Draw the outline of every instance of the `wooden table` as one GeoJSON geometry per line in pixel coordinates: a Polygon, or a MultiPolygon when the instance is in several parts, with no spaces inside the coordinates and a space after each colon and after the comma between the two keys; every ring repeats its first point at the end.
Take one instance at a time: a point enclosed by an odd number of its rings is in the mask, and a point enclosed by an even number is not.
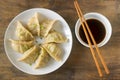
{"type": "Polygon", "coordinates": [[[73,4],[73,0],[0,0],[0,80],[120,80],[120,0],[79,0],[82,10],[84,13],[93,12],[98,12],[106,16],[110,21],[111,22],[113,31],[112,32],[112,36],[109,42],[104,46],[100,48],[101,51],[108,66],[110,70],[110,75],[104,75],[103,79],[99,77],[96,67],[90,52],[89,48],[87,48],[81,45],[76,39],[74,29],[76,21],[78,18],[73,4]],[[4,43],[4,35],[8,25],[13,18],[21,12],[31,8],[47,8],[57,12],[58,13],[62,16],[64,17],[64,18],[68,23],[72,32],[73,38],[73,46],[72,51],[70,56],[64,65],[59,69],[50,74],[45,75],[41,76],[35,76],[24,73],[19,70],[12,65],[8,59],[5,53],[4,46],[3,41],[4,43]]]}

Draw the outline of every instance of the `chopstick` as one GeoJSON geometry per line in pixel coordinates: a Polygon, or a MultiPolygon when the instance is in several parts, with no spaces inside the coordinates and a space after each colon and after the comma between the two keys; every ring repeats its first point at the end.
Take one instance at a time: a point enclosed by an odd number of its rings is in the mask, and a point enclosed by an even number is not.
{"type": "Polygon", "coordinates": [[[74,0],[74,3],[76,10],[77,11],[79,18],[82,25],[86,38],[90,47],[90,49],[97,68],[97,67],[98,71],[100,77],[104,76],[102,75],[102,72],[98,63],[98,62],[95,56],[95,53],[94,51],[90,40],[88,34],[89,33],[91,39],[95,47],[96,51],[97,51],[98,55],[99,56],[100,60],[105,70],[106,74],[109,74],[110,73],[109,70],[102,56],[98,47],[97,47],[97,45],[93,36],[90,29],[89,29],[89,27],[84,17],[81,10],[80,7],[78,3],[77,0],[74,0]],[[85,23],[83,24],[83,22],[85,23]],[[85,26],[87,27],[85,28],[85,26]],[[87,33],[88,30],[88,33],[87,33]],[[86,24],[84,25],[84,24],[86,24]],[[86,30],[86,29],[88,29],[86,30]]]}

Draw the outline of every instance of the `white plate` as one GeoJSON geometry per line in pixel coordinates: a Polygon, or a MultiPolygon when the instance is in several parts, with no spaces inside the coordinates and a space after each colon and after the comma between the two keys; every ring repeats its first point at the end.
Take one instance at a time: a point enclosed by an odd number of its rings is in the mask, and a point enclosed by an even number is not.
{"type": "Polygon", "coordinates": [[[55,12],[47,9],[41,8],[32,8],[34,9],[30,9],[23,12],[19,14],[12,20],[8,26],[8,27],[5,34],[4,41],[4,45],[6,53],[9,59],[14,66],[20,70],[26,73],[34,75],[42,75],[50,73],[56,70],[62,66],[68,58],[70,54],[72,47],[72,35],[69,27],[65,20],[58,14],[55,12]],[[35,12],[41,13],[42,14],[48,18],[51,19],[56,19],[60,21],[62,26],[62,28],[58,27],[55,29],[62,33],[68,38],[68,42],[64,43],[60,45],[63,50],[63,58],[61,62],[56,62],[56,61],[52,59],[50,60],[48,65],[46,67],[39,69],[34,69],[34,64],[31,66],[22,62],[19,62],[16,60],[22,56],[22,54],[20,54],[13,50],[10,43],[8,39],[16,39],[15,32],[16,24],[15,26],[16,22],[16,21],[20,20],[21,21],[27,23],[28,19],[32,16],[33,16],[35,12]]]}

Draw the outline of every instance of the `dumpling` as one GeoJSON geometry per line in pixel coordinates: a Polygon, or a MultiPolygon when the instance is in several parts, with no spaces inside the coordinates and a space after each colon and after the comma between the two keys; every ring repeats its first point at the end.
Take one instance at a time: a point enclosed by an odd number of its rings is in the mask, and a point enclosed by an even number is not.
{"type": "Polygon", "coordinates": [[[32,48],[34,41],[25,41],[15,40],[9,39],[11,42],[12,48],[16,51],[20,53],[23,53],[29,49],[30,49],[31,46],[32,48]]]}
{"type": "Polygon", "coordinates": [[[54,25],[57,21],[58,20],[48,20],[44,21],[44,22],[40,24],[40,25],[41,30],[40,28],[41,32],[40,30],[41,37],[43,37],[47,36],[49,32],[53,27],[54,25]]]}
{"type": "Polygon", "coordinates": [[[61,33],[54,31],[50,33],[45,37],[44,43],[48,43],[53,42],[58,43],[62,43],[67,41],[67,37],[66,39],[61,33]]]}
{"type": "Polygon", "coordinates": [[[45,50],[49,53],[49,55],[57,61],[60,61],[61,59],[62,53],[60,48],[54,43],[49,43],[47,44],[43,44],[42,47],[46,49],[45,50]]]}
{"type": "Polygon", "coordinates": [[[21,24],[18,20],[17,25],[16,32],[16,36],[17,36],[19,40],[33,40],[34,39],[33,35],[21,24]]]}
{"type": "Polygon", "coordinates": [[[36,69],[46,66],[46,65],[50,59],[50,57],[46,50],[45,49],[41,47],[40,55],[39,56],[36,61],[35,67],[36,69]]]}
{"type": "Polygon", "coordinates": [[[32,17],[30,19],[28,23],[28,27],[27,27],[32,34],[35,35],[40,36],[40,28],[39,21],[39,17],[38,13],[34,13],[36,14],[32,17]]]}
{"type": "Polygon", "coordinates": [[[22,61],[31,65],[31,64],[35,62],[35,61],[39,55],[39,49],[36,45],[34,46],[25,52],[21,58],[19,59],[18,60],[18,61],[22,61]]]}

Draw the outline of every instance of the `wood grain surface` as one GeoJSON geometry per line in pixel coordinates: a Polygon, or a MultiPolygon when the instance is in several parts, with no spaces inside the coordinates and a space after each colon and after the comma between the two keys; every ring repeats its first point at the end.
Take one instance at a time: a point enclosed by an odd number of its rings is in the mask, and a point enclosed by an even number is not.
{"type": "Polygon", "coordinates": [[[84,14],[90,12],[97,12],[102,14],[106,16],[110,21],[112,25],[112,36],[109,42],[104,46],[100,48],[101,51],[108,66],[110,70],[110,74],[108,75],[105,74],[105,71],[103,78],[100,78],[97,71],[96,67],[90,52],[89,48],[87,48],[81,45],[76,39],[74,30],[75,28],[75,24],[78,18],[73,4],[73,0],[0,0],[0,80],[120,80],[120,0],[79,0],[79,4],[81,5],[82,10],[84,14]],[[72,32],[73,38],[73,46],[72,51],[70,56],[66,62],[62,67],[55,71],[49,74],[40,76],[36,76],[27,74],[22,72],[13,66],[7,57],[4,48],[4,35],[8,25],[13,18],[21,12],[31,8],[46,8],[55,11],[63,17],[68,23],[72,32]]]}

